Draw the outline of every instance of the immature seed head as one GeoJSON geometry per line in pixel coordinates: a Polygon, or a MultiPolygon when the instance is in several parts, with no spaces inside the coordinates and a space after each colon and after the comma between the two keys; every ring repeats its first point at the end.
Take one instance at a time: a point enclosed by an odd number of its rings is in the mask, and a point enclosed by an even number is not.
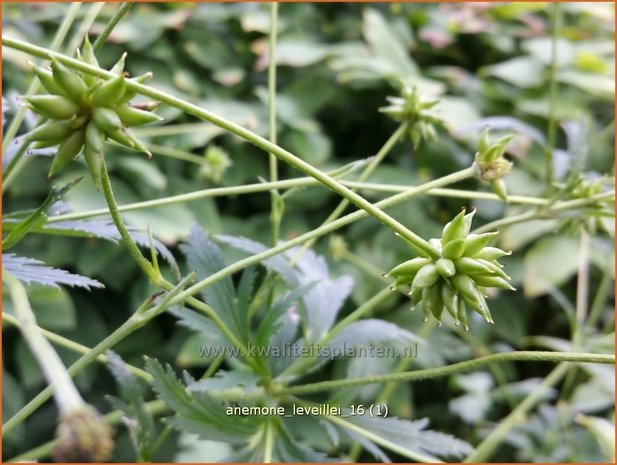
{"type": "Polygon", "coordinates": [[[471,224],[475,210],[468,214],[463,210],[451,221],[445,225],[440,239],[435,238],[428,241],[439,253],[439,257],[418,257],[399,264],[385,275],[395,277],[394,287],[406,285],[411,287],[410,294],[414,307],[421,303],[426,322],[431,315],[440,322],[445,309],[457,323],[462,323],[467,330],[467,306],[479,314],[488,322],[494,323],[485,299],[488,287],[515,290],[509,283],[510,277],[503,271],[498,259],[510,253],[488,245],[491,240],[498,233],[470,234],[471,224]]]}
{"type": "Polygon", "coordinates": [[[58,462],[104,462],[109,459],[113,451],[114,443],[112,438],[113,432],[100,415],[94,408],[88,405],[83,406],[62,415],[56,431],[56,444],[53,451],[54,459],[58,462]]]}
{"type": "Polygon", "coordinates": [[[433,140],[437,140],[437,128],[444,125],[443,121],[429,111],[439,102],[420,94],[415,87],[404,86],[399,97],[386,97],[390,105],[379,109],[383,113],[388,115],[397,121],[407,123],[409,135],[412,141],[414,148],[418,148],[422,141],[433,140]]]}
{"type": "MultiPolygon", "coordinates": [[[[49,95],[39,95],[23,99],[30,109],[44,117],[47,121],[24,136],[25,140],[32,142],[39,147],[59,147],[49,173],[50,178],[65,165],[83,153],[97,188],[99,187],[103,156],[104,140],[113,140],[120,144],[152,156],[146,147],[126,128],[162,120],[162,118],[141,107],[131,106],[129,102],[136,94],[126,86],[129,80],[123,75],[124,55],[112,70],[116,77],[106,80],[72,70],[57,60],[52,58],[51,70],[44,68],[34,68],[35,73],[49,95]]],[[[99,66],[87,37],[79,57],[85,63],[95,66],[99,66]]],[[[142,82],[150,74],[132,79],[137,82],[142,82]]]]}

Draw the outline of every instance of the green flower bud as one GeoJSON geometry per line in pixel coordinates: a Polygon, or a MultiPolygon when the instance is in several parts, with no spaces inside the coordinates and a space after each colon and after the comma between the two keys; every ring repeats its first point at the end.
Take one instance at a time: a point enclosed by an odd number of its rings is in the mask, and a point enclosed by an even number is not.
{"type": "Polygon", "coordinates": [[[67,119],[79,112],[80,108],[70,100],[60,95],[38,95],[24,98],[30,108],[37,113],[45,117],[52,119],[67,119]]]}
{"type": "Polygon", "coordinates": [[[439,274],[435,265],[431,263],[421,268],[417,273],[412,283],[412,288],[425,288],[431,286],[437,282],[439,278],[439,274]]]}
{"type": "Polygon", "coordinates": [[[437,270],[442,277],[448,277],[452,276],[456,273],[456,269],[454,263],[449,259],[445,258],[437,259],[436,266],[437,270]]]}
{"type": "Polygon", "coordinates": [[[407,261],[395,267],[386,274],[386,276],[392,276],[397,277],[401,275],[409,275],[413,276],[423,267],[431,263],[431,259],[420,257],[418,257],[407,261]]]}
{"type": "Polygon", "coordinates": [[[85,405],[64,415],[63,415],[56,431],[56,442],[53,452],[54,459],[58,462],[104,462],[109,459],[113,451],[114,444],[112,440],[113,432],[96,410],[89,406],[85,405]]]}

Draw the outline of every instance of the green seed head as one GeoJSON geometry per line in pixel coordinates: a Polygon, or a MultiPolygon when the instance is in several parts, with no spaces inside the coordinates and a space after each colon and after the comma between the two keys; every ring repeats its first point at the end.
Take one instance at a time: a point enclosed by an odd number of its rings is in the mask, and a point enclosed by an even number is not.
{"type": "MultiPolygon", "coordinates": [[[[146,124],[163,120],[149,111],[157,106],[158,102],[137,108],[132,107],[129,102],[136,94],[127,82],[142,82],[151,76],[151,72],[136,78],[130,79],[123,76],[125,53],[111,71],[118,75],[110,80],[72,70],[55,58],[52,59],[51,70],[34,67],[34,72],[41,82],[48,94],[29,97],[25,101],[30,109],[48,120],[24,136],[25,140],[33,143],[38,147],[50,147],[59,146],[50,170],[50,177],[83,152],[97,189],[100,182],[100,171],[102,167],[105,140],[112,139],[122,145],[152,156],[146,146],[129,131],[126,127],[146,124]]],[[[86,37],[82,50],[77,56],[80,60],[92,66],[99,66],[91,44],[86,37]]]]}
{"type": "Polygon", "coordinates": [[[432,258],[418,257],[407,261],[395,267],[385,275],[397,278],[393,288],[411,284],[410,294],[414,307],[421,302],[425,319],[433,317],[440,322],[445,309],[457,324],[462,323],[467,330],[468,325],[466,312],[468,308],[476,312],[488,323],[494,323],[485,299],[487,288],[515,290],[509,283],[510,277],[506,274],[497,260],[510,253],[487,245],[498,233],[470,234],[471,224],[475,210],[468,214],[463,210],[443,228],[442,238],[433,238],[428,242],[439,252],[439,257],[432,258]]]}

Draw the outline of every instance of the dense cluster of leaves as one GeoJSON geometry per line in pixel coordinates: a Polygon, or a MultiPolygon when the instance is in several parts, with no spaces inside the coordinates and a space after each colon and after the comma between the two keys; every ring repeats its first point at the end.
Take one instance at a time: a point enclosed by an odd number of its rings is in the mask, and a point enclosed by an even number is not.
{"type": "MultiPolygon", "coordinates": [[[[461,460],[547,375],[546,366],[502,364],[494,369],[414,384],[400,383],[389,392],[376,385],[346,388],[309,399],[345,405],[371,403],[385,394],[392,418],[308,418],[226,417],[227,405],[267,405],[278,385],[387,373],[406,367],[430,368],[502,350],[543,347],[558,351],[613,353],[614,205],[606,199],[567,210],[550,210],[561,202],[586,198],[613,189],[614,53],[613,7],[608,4],[562,3],[560,36],[551,44],[551,5],[535,3],[457,4],[281,4],[276,55],[278,143],[325,172],[372,156],[397,127],[390,115],[401,121],[419,120],[372,174],[370,182],[410,186],[472,165],[485,127],[498,137],[515,132],[505,151],[508,175],[502,178],[469,180],[457,187],[480,192],[506,192],[510,202],[427,195],[387,210],[421,237],[439,237],[445,223],[466,207],[478,225],[531,213],[527,221],[502,225],[495,246],[514,253],[500,258],[519,293],[489,292],[495,325],[483,325],[481,315],[470,313],[468,334],[450,325],[423,325],[420,312],[409,312],[409,300],[392,292],[373,309],[371,317],[337,329],[337,322],[391,284],[380,275],[411,258],[406,244],[373,220],[358,221],[341,232],[345,240],[330,251],[326,240],[300,255],[296,248],[206,288],[201,297],[242,343],[266,347],[303,346],[321,342],[330,348],[368,345],[406,347],[418,343],[417,359],[369,358],[314,359],[304,363],[281,357],[204,356],[204,347],[232,347],[211,319],[182,306],[158,318],[115,347],[110,370],[92,364],[75,379],[80,392],[101,410],[121,409],[126,427],[117,432],[114,460],[197,461],[224,460],[320,461],[346,457],[353,443],[361,444],[365,460],[409,460],[409,456],[461,460]],[[575,317],[576,281],[582,250],[581,231],[588,233],[590,313],[596,320],[582,327],[575,317]],[[552,164],[553,185],[546,185],[547,124],[558,121],[552,164]],[[159,396],[170,408],[163,422],[146,407],[159,396]],[[144,366],[143,354],[150,386],[133,377],[126,364],[144,366]],[[548,199],[542,204],[518,204],[520,195],[548,199]],[[550,75],[558,85],[558,98],[551,98],[550,75]],[[205,370],[222,363],[214,376],[202,379],[205,370]],[[575,344],[570,339],[575,328],[581,337],[575,344]],[[111,405],[104,397],[115,392],[111,405]]],[[[106,207],[103,198],[89,178],[73,185],[75,178],[89,176],[88,166],[78,158],[55,177],[61,196],[51,195],[47,176],[54,149],[33,147],[26,157],[29,163],[3,194],[3,229],[10,251],[3,247],[3,266],[28,283],[30,301],[41,326],[91,348],[118,327],[155,289],[139,272],[109,219],[57,219],[53,217],[106,207]],[[91,291],[62,287],[56,285],[91,287],[91,291]]],[[[108,70],[127,51],[126,69],[132,77],[153,71],[153,84],[266,136],[269,11],[266,4],[141,4],[117,25],[96,58],[108,70]]],[[[107,162],[118,203],[125,204],[211,188],[247,184],[268,177],[268,157],[220,129],[163,106],[165,126],[138,128],[133,132],[156,157],[149,161],[117,145],[106,145],[107,162]]],[[[139,245],[150,246],[146,226],[152,229],[165,276],[196,269],[200,280],[242,257],[263,251],[270,240],[269,193],[206,199],[122,213],[139,245]]],[[[559,389],[547,390],[533,416],[510,431],[493,459],[503,461],[605,461],[597,442],[596,420],[613,421],[614,367],[584,365],[574,370],[559,389]]],[[[17,331],[5,326],[3,336],[3,409],[5,422],[45,385],[38,366],[17,331]]],[[[67,4],[3,4],[4,32],[46,46],[66,13],[67,4]]],[[[284,240],[317,227],[340,200],[324,188],[296,188],[288,193],[280,237],[284,240]]],[[[34,75],[26,55],[7,47],[3,52],[3,123],[11,122],[34,75]]],[[[52,438],[54,407],[46,404],[2,441],[5,460],[52,438]]],[[[89,31],[94,39],[118,7],[107,4],[89,31]]],[[[27,111],[22,134],[35,129],[37,116],[27,111]]],[[[2,157],[6,168],[19,146],[11,143],[2,157]]],[[[279,165],[281,180],[298,175],[290,168],[279,165]]],[[[76,359],[73,352],[58,350],[67,365],[76,359]]],[[[11,303],[3,299],[3,310],[11,315],[11,303]]],[[[137,108],[148,100],[135,96],[137,108]]]]}

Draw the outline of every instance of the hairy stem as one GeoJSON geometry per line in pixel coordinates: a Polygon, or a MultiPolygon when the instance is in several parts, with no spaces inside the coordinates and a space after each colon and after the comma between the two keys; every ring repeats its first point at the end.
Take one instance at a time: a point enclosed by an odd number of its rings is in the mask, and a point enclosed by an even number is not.
{"type": "Polygon", "coordinates": [[[474,230],[474,233],[482,233],[498,229],[515,224],[537,219],[553,219],[555,213],[572,209],[581,208],[601,200],[614,199],[615,190],[607,192],[600,193],[589,197],[560,202],[554,204],[545,209],[535,210],[530,211],[520,214],[500,219],[486,224],[474,230]]]}
{"type": "Polygon", "coordinates": [[[151,281],[155,282],[158,277],[152,265],[143,255],[127,229],[122,218],[116,202],[105,161],[103,158],[101,177],[101,181],[105,199],[114,223],[126,245],[130,253],[138,265],[151,281]]]}
{"type": "MultiPolygon", "coordinates": [[[[319,182],[309,177],[294,178],[275,182],[266,182],[229,187],[211,188],[163,198],[132,203],[118,206],[120,212],[132,211],[200,200],[208,198],[250,194],[270,191],[274,189],[292,189],[298,187],[318,186],[319,182]]],[[[478,192],[458,189],[440,188],[432,188],[422,193],[428,195],[442,197],[472,199],[492,200],[498,202],[503,202],[497,195],[486,192],[478,192]]],[[[402,193],[419,186],[392,185],[341,180],[340,182],[350,188],[374,191],[402,193]]],[[[47,218],[48,223],[109,215],[109,210],[105,208],[87,211],[68,213],[47,218]]],[[[534,197],[509,195],[508,199],[511,204],[545,205],[549,202],[544,199],[534,197]]],[[[150,145],[154,152],[157,150],[150,145]]]]}
{"type": "Polygon", "coordinates": [[[615,356],[606,354],[549,352],[545,351],[517,351],[493,354],[441,367],[397,373],[378,375],[356,378],[325,381],[297,386],[281,388],[276,392],[277,394],[294,395],[325,391],[344,387],[396,381],[413,381],[446,376],[495,362],[515,361],[574,362],[584,362],[608,364],[615,364],[615,356]]]}

